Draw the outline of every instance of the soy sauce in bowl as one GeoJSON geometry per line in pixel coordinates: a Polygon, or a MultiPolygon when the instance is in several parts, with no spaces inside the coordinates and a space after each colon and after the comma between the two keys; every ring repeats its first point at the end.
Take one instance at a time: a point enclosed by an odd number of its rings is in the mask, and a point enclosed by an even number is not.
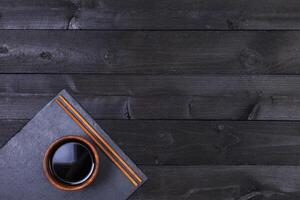
{"type": "Polygon", "coordinates": [[[43,163],[44,171],[46,176],[52,185],[59,189],[72,191],[82,189],[86,187],[92,183],[96,177],[98,173],[100,160],[96,149],[88,140],[83,137],[79,136],[65,136],[53,142],[46,151],[43,163]]]}
{"type": "Polygon", "coordinates": [[[60,181],[66,184],[71,185],[77,185],[81,184],[87,180],[91,175],[95,167],[93,155],[89,149],[86,145],[80,142],[74,141],[70,141],[62,144],[54,151],[52,157],[49,161],[51,171],[55,177],[60,181]]]}

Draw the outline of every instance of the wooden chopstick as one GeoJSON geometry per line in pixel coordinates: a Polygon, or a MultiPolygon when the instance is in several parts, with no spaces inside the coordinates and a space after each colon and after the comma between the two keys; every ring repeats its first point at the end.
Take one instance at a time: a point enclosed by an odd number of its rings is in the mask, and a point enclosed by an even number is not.
{"type": "Polygon", "coordinates": [[[99,134],[81,115],[78,111],[74,109],[72,105],[62,96],[59,96],[55,101],[57,102],[59,106],[63,108],[63,109],[74,121],[86,134],[88,134],[99,147],[110,159],[123,173],[132,183],[132,184],[136,186],[143,181],[141,179],[127,164],[112,148],[99,134]],[[114,155],[117,159],[117,160],[112,156],[114,155]],[[122,163],[123,167],[121,165],[122,163]]]}
{"type": "Polygon", "coordinates": [[[59,105],[70,117],[90,138],[96,143],[99,147],[109,158],[122,172],[130,181],[134,186],[136,186],[138,185],[136,181],[126,172],[123,168],[114,158],[107,150],[95,137],[73,114],[64,106],[62,102],[61,102],[57,99],[54,100],[59,104],[59,105]]]}
{"type": "Polygon", "coordinates": [[[83,124],[87,126],[90,131],[103,143],[105,147],[107,147],[112,154],[122,163],[125,167],[134,177],[138,182],[142,182],[141,178],[137,175],[127,163],[120,157],[118,153],[114,151],[114,150],[99,134],[82,116],[63,96],[59,96],[59,97],[73,113],[80,119],[83,124]]]}

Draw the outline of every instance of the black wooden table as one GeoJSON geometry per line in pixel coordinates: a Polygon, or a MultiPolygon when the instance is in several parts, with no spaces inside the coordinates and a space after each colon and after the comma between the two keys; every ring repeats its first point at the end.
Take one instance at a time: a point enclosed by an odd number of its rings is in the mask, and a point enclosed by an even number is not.
{"type": "Polygon", "coordinates": [[[150,179],[131,199],[149,199],[264,200],[300,199],[300,193],[300,68],[300,2],[296,0],[259,0],[253,1],[217,0],[55,0],[1,0],[0,8],[0,146],[11,137],[41,108],[61,89],[67,89],[87,110],[136,163],[140,165],[150,179]]]}

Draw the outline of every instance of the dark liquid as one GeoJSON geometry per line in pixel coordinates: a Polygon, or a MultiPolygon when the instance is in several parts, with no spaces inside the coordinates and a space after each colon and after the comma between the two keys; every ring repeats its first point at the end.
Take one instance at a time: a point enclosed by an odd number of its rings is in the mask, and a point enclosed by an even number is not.
{"type": "Polygon", "coordinates": [[[73,185],[77,185],[82,183],[86,181],[91,175],[93,171],[94,167],[94,160],[91,152],[88,147],[80,142],[75,141],[71,141],[63,144],[56,149],[53,153],[52,159],[50,159],[50,167],[53,174],[58,180],[66,184],[73,185]]]}

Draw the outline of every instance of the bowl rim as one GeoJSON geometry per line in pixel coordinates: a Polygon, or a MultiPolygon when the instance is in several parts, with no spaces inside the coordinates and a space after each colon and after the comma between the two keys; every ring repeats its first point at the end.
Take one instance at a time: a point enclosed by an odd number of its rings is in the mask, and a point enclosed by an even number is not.
{"type": "Polygon", "coordinates": [[[97,175],[99,170],[100,160],[99,155],[94,145],[84,137],[82,136],[72,135],[68,135],[66,136],[60,137],[60,138],[56,140],[48,147],[43,160],[43,169],[47,179],[55,188],[62,190],[69,191],[73,191],[80,190],[90,185],[95,179],[97,175]],[[88,147],[91,152],[95,162],[93,171],[88,179],[82,183],[81,183],[77,185],[69,185],[57,180],[52,173],[50,168],[49,161],[50,157],[55,149],[60,145],[65,142],[70,140],[78,141],[88,146],[86,147],[88,147]]]}

